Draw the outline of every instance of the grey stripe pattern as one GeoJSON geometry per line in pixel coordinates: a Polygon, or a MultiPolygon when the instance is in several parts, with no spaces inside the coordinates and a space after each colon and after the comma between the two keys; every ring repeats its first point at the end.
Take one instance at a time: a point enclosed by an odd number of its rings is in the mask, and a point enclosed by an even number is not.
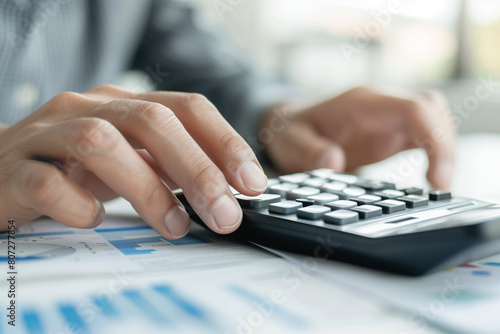
{"type": "Polygon", "coordinates": [[[260,115],[265,109],[286,99],[294,93],[290,88],[264,76],[250,66],[251,60],[234,50],[222,34],[208,29],[197,21],[197,12],[179,1],[159,0],[0,0],[0,123],[13,124],[28,115],[57,94],[64,91],[82,92],[96,85],[114,82],[119,75],[128,69],[138,69],[149,74],[156,89],[203,93],[215,104],[230,123],[245,137],[254,136],[260,115]]]}

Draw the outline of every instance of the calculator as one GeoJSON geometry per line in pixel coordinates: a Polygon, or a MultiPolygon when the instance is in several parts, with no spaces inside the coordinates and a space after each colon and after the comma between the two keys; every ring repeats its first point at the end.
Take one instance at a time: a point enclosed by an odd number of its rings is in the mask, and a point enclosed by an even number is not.
{"type": "MultiPolygon", "coordinates": [[[[231,236],[270,247],[310,255],[322,260],[327,259],[341,261],[400,274],[416,276],[465,264],[500,252],[500,207],[484,201],[455,196],[450,191],[434,190],[426,192],[419,187],[398,188],[394,183],[363,178],[353,175],[336,173],[330,169],[319,169],[311,171],[281,176],[270,180],[265,194],[252,197],[233,192],[243,211],[243,225],[231,236]]],[[[180,198],[195,221],[201,222],[184,198],[180,198]]]]}

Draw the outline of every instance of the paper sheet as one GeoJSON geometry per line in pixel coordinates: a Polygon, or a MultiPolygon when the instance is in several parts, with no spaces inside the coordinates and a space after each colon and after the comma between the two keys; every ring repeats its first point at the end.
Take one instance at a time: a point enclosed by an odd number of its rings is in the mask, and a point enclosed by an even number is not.
{"type": "Polygon", "coordinates": [[[271,249],[263,247],[287,259],[309,274],[318,278],[322,278],[334,284],[340,283],[365,296],[373,296],[395,308],[405,310],[407,314],[406,319],[413,329],[423,334],[429,327],[434,326],[457,333],[496,334],[500,333],[500,318],[497,313],[500,308],[500,255],[495,256],[460,267],[421,277],[406,277],[323,259],[319,260],[309,257],[271,249]]]}
{"type": "MultiPolygon", "coordinates": [[[[16,242],[19,246],[16,267],[18,274],[15,285],[16,327],[9,326],[3,313],[0,324],[0,333],[68,333],[218,333],[385,333],[416,333],[405,320],[379,303],[359,296],[317,279],[273,254],[250,246],[229,241],[195,225],[189,235],[179,241],[168,241],[162,238],[136,217],[108,218],[104,224],[93,230],[81,230],[68,228],[48,219],[35,222],[21,228],[16,235],[16,242]]],[[[5,238],[3,238],[0,265],[7,267],[5,256],[5,238]]],[[[10,286],[2,279],[0,294],[5,297],[10,286]]],[[[6,314],[9,301],[2,297],[0,307],[6,314]]],[[[427,333],[437,333],[430,329],[427,333]]]]}
{"type": "MultiPolygon", "coordinates": [[[[234,264],[272,257],[263,251],[233,242],[226,242],[213,233],[194,224],[190,234],[179,240],[165,240],[139,218],[133,217],[122,217],[120,218],[107,218],[105,222],[95,229],[88,230],[69,228],[49,219],[40,220],[21,227],[16,235],[16,256],[20,273],[31,279],[43,276],[56,276],[118,271],[134,272],[149,271],[174,271],[209,266],[234,264]]],[[[0,261],[6,261],[7,236],[0,233],[0,261]]]]}

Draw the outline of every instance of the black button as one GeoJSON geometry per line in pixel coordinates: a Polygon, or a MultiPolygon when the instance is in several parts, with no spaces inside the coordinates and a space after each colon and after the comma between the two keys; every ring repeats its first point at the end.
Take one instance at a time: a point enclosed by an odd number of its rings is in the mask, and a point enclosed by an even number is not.
{"type": "Polygon", "coordinates": [[[284,202],[273,203],[269,205],[269,211],[274,213],[285,214],[294,214],[297,210],[298,209],[303,207],[301,203],[294,201],[282,201],[284,202]]]}
{"type": "Polygon", "coordinates": [[[407,195],[423,195],[423,189],[415,187],[408,187],[410,188],[400,189],[407,195]]]}
{"type": "Polygon", "coordinates": [[[379,196],[383,199],[395,199],[399,197],[401,197],[405,195],[405,193],[401,191],[390,189],[386,189],[388,190],[378,191],[380,192],[375,192],[374,195],[379,196]]]}
{"type": "Polygon", "coordinates": [[[321,218],[325,213],[331,212],[332,211],[328,208],[323,206],[316,205],[312,205],[307,207],[298,209],[297,211],[297,215],[299,218],[303,218],[312,220],[316,220],[321,218]]]}
{"type": "Polygon", "coordinates": [[[367,194],[358,197],[352,198],[350,200],[355,202],[359,205],[362,205],[373,204],[382,200],[383,199],[379,196],[367,194]]]}
{"type": "Polygon", "coordinates": [[[356,202],[351,201],[347,200],[337,200],[339,201],[335,201],[323,204],[325,205],[325,206],[330,208],[332,210],[342,210],[340,209],[346,210],[351,209],[357,206],[356,202]]]}
{"type": "Polygon", "coordinates": [[[357,222],[359,219],[358,213],[353,211],[347,210],[337,210],[330,213],[328,213],[323,216],[323,220],[327,223],[340,226],[357,222]]]}
{"type": "Polygon", "coordinates": [[[304,208],[305,207],[312,205],[315,205],[314,200],[305,198],[300,198],[295,200],[297,201],[295,202],[298,202],[302,204],[304,208]]]}
{"type": "Polygon", "coordinates": [[[241,194],[235,196],[239,203],[242,207],[255,208],[262,208],[267,206],[272,203],[278,202],[281,200],[281,196],[276,194],[263,194],[256,196],[246,196],[241,194]]]}
{"type": "Polygon", "coordinates": [[[447,191],[437,190],[433,190],[429,192],[429,199],[432,201],[437,201],[451,199],[452,197],[451,192],[447,191]]]}
{"type": "Polygon", "coordinates": [[[391,213],[399,211],[402,211],[406,209],[406,205],[405,202],[394,200],[386,200],[379,202],[375,203],[375,205],[380,206],[382,209],[384,213],[391,213]]]}
{"type": "Polygon", "coordinates": [[[415,195],[407,195],[409,196],[404,196],[397,199],[404,202],[405,202],[407,207],[409,208],[413,208],[428,205],[429,201],[426,197],[415,195]]]}
{"type": "Polygon", "coordinates": [[[362,219],[366,219],[382,215],[382,208],[378,206],[370,205],[364,205],[350,209],[353,211],[358,212],[360,218],[362,219]]]}

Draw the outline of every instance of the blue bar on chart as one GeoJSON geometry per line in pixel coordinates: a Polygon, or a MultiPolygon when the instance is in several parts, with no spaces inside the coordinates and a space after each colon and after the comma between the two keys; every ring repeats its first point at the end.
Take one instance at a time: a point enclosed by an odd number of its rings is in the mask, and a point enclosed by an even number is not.
{"type": "Polygon", "coordinates": [[[162,296],[168,300],[172,302],[184,311],[190,315],[194,317],[204,321],[208,320],[206,315],[203,310],[187,299],[181,295],[171,287],[166,285],[157,285],[153,287],[153,290],[157,292],[162,296]]]}
{"type": "Polygon", "coordinates": [[[73,331],[80,334],[89,333],[87,325],[81,317],[75,307],[72,304],[64,303],[59,305],[59,309],[63,317],[70,328],[74,329],[73,331]]]}
{"type": "Polygon", "coordinates": [[[32,334],[41,334],[45,333],[45,332],[41,319],[40,315],[33,309],[27,309],[29,310],[24,310],[22,313],[22,320],[27,331],[27,333],[32,334]]]}
{"type": "Polygon", "coordinates": [[[484,265],[491,266],[496,266],[500,267],[500,263],[496,262],[489,262],[485,263],[481,263],[484,265]]]}
{"type": "Polygon", "coordinates": [[[157,308],[148,301],[138,290],[129,289],[123,291],[122,294],[139,310],[145,315],[153,321],[160,324],[164,324],[168,323],[166,316],[159,312],[157,308]]]}
{"type": "Polygon", "coordinates": [[[157,243],[155,244],[173,245],[177,246],[208,243],[208,241],[193,235],[189,234],[182,238],[177,240],[168,240],[162,237],[153,229],[149,226],[136,226],[134,227],[111,229],[95,229],[95,231],[125,255],[133,255],[150,254],[157,251],[154,247],[148,248],[141,245],[157,243]]]}
{"type": "Polygon", "coordinates": [[[264,308],[267,303],[272,303],[273,312],[277,317],[282,319],[282,323],[290,327],[297,328],[305,328],[309,326],[307,322],[297,315],[293,314],[286,310],[273,303],[269,300],[265,300],[261,298],[252,292],[240,286],[234,285],[229,287],[229,290],[248,301],[255,305],[262,305],[264,308]]]}
{"type": "Polygon", "coordinates": [[[98,297],[97,296],[91,298],[93,302],[100,311],[106,316],[110,318],[115,318],[119,317],[119,315],[118,311],[114,305],[112,304],[108,298],[102,296],[98,297]]]}

